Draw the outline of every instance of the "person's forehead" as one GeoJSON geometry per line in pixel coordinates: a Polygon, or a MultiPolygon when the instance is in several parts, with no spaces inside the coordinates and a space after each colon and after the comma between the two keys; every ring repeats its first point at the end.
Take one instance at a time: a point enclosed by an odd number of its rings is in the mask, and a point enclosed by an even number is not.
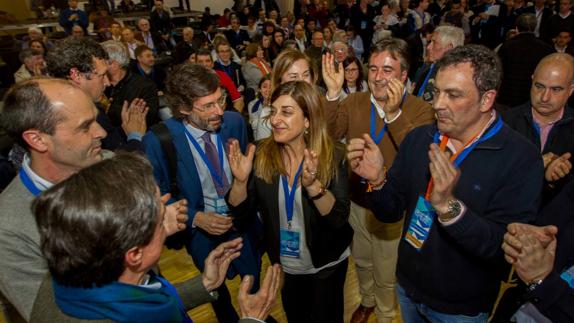
{"type": "Polygon", "coordinates": [[[379,67],[384,66],[393,66],[400,65],[400,62],[399,57],[397,54],[393,55],[397,58],[394,58],[390,51],[384,51],[380,53],[376,53],[372,55],[370,60],[369,61],[369,66],[375,66],[379,67]]]}

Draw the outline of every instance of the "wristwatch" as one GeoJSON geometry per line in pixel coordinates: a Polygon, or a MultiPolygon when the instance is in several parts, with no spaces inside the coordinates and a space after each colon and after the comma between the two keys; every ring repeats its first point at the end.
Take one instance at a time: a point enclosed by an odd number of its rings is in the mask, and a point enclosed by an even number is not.
{"type": "Polygon", "coordinates": [[[318,194],[314,196],[310,196],[309,198],[314,201],[319,199],[325,195],[327,191],[327,190],[321,183],[321,187],[320,190],[318,194]]]}
{"type": "Polygon", "coordinates": [[[460,200],[456,199],[452,199],[448,201],[448,205],[447,212],[444,213],[439,215],[441,221],[444,222],[450,221],[458,216],[460,216],[463,210],[463,204],[460,200]]]}

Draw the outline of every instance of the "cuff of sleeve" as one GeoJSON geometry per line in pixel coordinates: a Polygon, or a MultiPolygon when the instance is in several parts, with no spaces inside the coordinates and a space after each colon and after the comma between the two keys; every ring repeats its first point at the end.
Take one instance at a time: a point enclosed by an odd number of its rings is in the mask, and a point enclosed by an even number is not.
{"type": "Polygon", "coordinates": [[[129,134],[128,132],[127,138],[128,142],[130,140],[136,140],[141,142],[142,140],[142,135],[140,133],[134,132],[130,132],[129,134]]]}
{"type": "Polygon", "coordinates": [[[385,115],[384,121],[385,119],[385,123],[390,124],[395,121],[401,116],[402,112],[402,110],[399,110],[399,112],[392,120],[388,120],[386,116],[385,115]]]}
{"type": "Polygon", "coordinates": [[[326,96],[325,94],[327,101],[338,101],[340,99],[341,95],[341,90],[336,97],[332,98],[329,97],[327,93],[326,96]]]}
{"type": "Polygon", "coordinates": [[[531,303],[535,305],[539,310],[543,311],[551,306],[557,302],[560,297],[563,297],[564,293],[564,290],[569,288],[568,284],[561,278],[559,274],[553,271],[543,280],[542,284],[527,294],[527,297],[531,303]]]}

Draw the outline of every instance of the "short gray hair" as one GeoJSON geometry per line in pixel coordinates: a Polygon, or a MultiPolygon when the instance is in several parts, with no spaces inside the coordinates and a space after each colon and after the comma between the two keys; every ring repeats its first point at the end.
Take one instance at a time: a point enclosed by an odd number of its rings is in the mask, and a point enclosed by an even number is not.
{"type": "Polygon", "coordinates": [[[453,48],[464,45],[465,37],[463,29],[458,27],[447,25],[443,25],[438,27],[433,31],[439,35],[441,44],[444,45],[452,45],[453,48]]]}
{"type": "Polygon", "coordinates": [[[130,59],[127,49],[124,44],[118,41],[110,40],[101,44],[104,49],[107,53],[110,61],[116,61],[121,67],[125,68],[129,67],[130,59]]]}

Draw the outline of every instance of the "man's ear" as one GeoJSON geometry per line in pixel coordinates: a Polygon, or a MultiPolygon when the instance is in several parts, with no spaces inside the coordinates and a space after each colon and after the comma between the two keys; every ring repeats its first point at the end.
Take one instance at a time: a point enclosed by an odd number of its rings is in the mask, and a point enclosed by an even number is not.
{"type": "Polygon", "coordinates": [[[39,152],[47,152],[49,145],[49,139],[48,135],[36,129],[28,129],[22,133],[22,138],[27,144],[30,148],[39,152]]]}
{"type": "Polygon", "coordinates": [[[124,260],[126,264],[126,267],[135,268],[139,267],[141,265],[143,257],[143,252],[142,248],[138,247],[133,247],[130,249],[125,253],[124,260]]]}
{"type": "Polygon", "coordinates": [[[494,106],[495,101],[497,92],[496,90],[490,90],[485,92],[482,96],[480,104],[480,111],[482,112],[486,112],[492,109],[494,106]]]}

